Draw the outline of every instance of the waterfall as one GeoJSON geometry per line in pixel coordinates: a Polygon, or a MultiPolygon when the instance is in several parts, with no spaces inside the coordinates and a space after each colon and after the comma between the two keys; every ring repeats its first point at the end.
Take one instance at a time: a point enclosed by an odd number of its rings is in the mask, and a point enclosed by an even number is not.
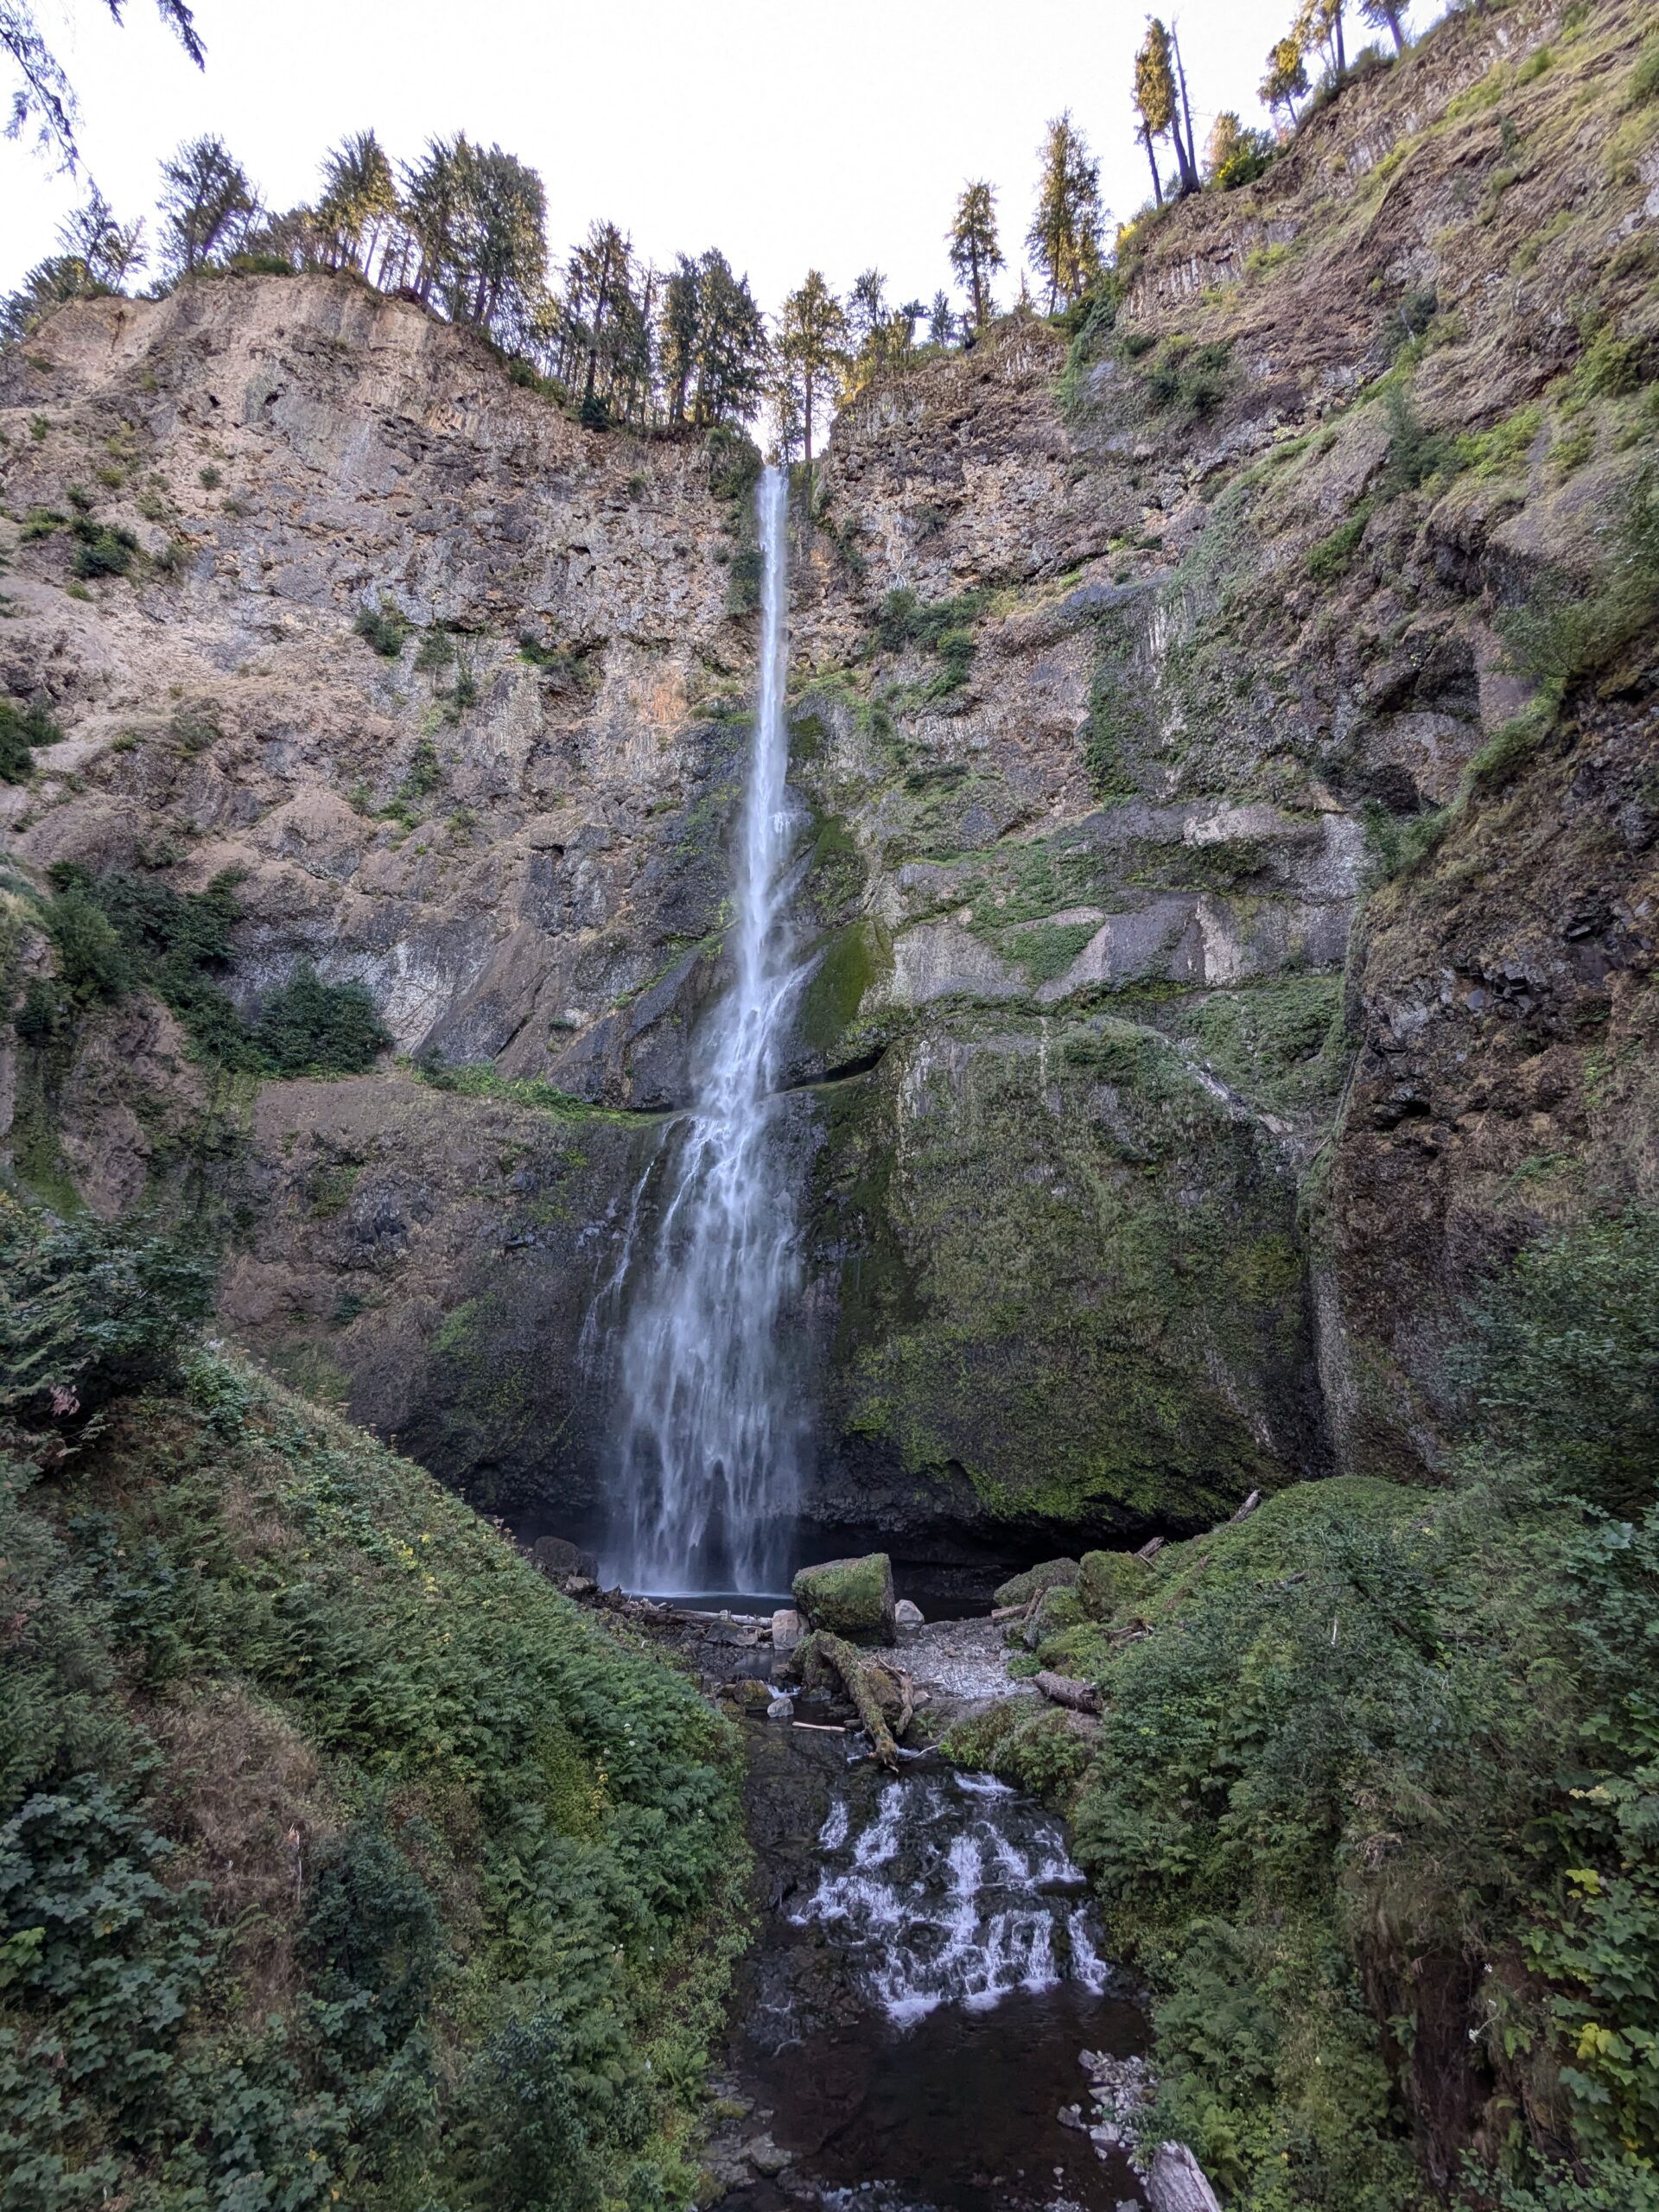
{"type": "Polygon", "coordinates": [[[768,467],[756,491],[763,573],[758,699],[734,865],[732,920],[725,938],[732,979],[714,1014],[698,1095],[664,1154],[660,1213],[630,1273],[637,1275],[620,1327],[619,1465],[607,1573],[641,1590],[767,1589],[784,1573],[804,1430],[779,1356],[779,1322],[800,1282],[797,1230],[772,1138],[781,1043],[801,977],[786,920],[790,840],[785,696],[787,657],[786,472],[768,467]]]}

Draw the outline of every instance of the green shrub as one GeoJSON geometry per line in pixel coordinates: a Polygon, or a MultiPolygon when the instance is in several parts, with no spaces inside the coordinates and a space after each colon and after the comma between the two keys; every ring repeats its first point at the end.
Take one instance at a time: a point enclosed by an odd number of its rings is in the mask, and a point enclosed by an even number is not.
{"type": "Polygon", "coordinates": [[[1177,336],[1162,340],[1142,378],[1149,405],[1160,411],[1178,408],[1193,419],[1201,419],[1212,412],[1227,393],[1231,340],[1215,340],[1198,343],[1177,336]]]}
{"type": "Polygon", "coordinates": [[[1649,38],[1643,45],[1630,73],[1625,103],[1632,108],[1651,104],[1659,99],[1659,39],[1649,38]]]}
{"type": "Polygon", "coordinates": [[[0,1414],[34,1422],[53,1417],[53,1394],[76,1398],[84,1412],[119,1389],[133,1388],[167,1371],[189,1327],[206,1313],[213,1270],[200,1257],[138,1220],[105,1224],[86,1217],[62,1223],[0,1191],[0,1414]]]}
{"type": "Polygon", "coordinates": [[[1459,464],[1456,442],[1422,425],[1404,385],[1394,383],[1386,392],[1385,405],[1389,433],[1389,453],[1380,480],[1383,497],[1392,497],[1419,487],[1435,477],[1454,475],[1459,464]]]}
{"type": "Polygon", "coordinates": [[[1232,150],[1215,171],[1211,182],[1221,190],[1235,190],[1259,178],[1271,163],[1278,149],[1272,135],[1265,130],[1247,128],[1240,133],[1232,150]]]}
{"type": "Polygon", "coordinates": [[[32,768],[32,747],[53,745],[60,740],[62,732],[43,708],[35,705],[19,705],[10,699],[0,697],[0,782],[17,784],[26,780],[32,768]]]}
{"type": "Polygon", "coordinates": [[[52,871],[57,886],[52,897],[41,906],[41,918],[54,950],[57,978],[72,1000],[80,1007],[121,998],[133,987],[133,972],[127,950],[109,918],[79,874],[60,868],[52,871]]]}
{"type": "Polygon", "coordinates": [[[1372,509],[1370,501],[1363,501],[1356,512],[1308,551],[1305,563],[1311,579],[1322,586],[1333,583],[1347,572],[1363,538],[1372,509]]]}
{"type": "Polygon", "coordinates": [[[321,981],[308,963],[303,963],[291,980],[264,1001],[252,1031],[253,1041],[265,1066],[278,1076],[354,1074],[365,1071],[392,1040],[378,1017],[372,995],[360,982],[331,984],[321,981]]]}
{"type": "Polygon", "coordinates": [[[388,659],[398,658],[408,634],[410,626],[393,603],[383,600],[378,607],[359,607],[353,621],[354,632],[365,640],[376,653],[388,659]]]}
{"type": "Polygon", "coordinates": [[[125,575],[130,572],[140,550],[137,537],[124,527],[99,523],[83,514],[73,520],[69,527],[75,543],[71,568],[75,577],[84,581],[106,575],[125,575]]]}
{"type": "Polygon", "coordinates": [[[1454,1363],[1483,1433],[1518,1456],[1550,1463],[1558,1491],[1613,1512],[1637,1513],[1653,1498],[1656,1478],[1655,1408],[1659,1406],[1659,1216],[1634,1209],[1617,1217],[1548,1235],[1529,1247],[1473,1310],[1469,1343],[1454,1363]]]}
{"type": "Polygon", "coordinates": [[[678,2212],[696,2179],[677,2150],[696,2100],[732,1949],[715,1916],[739,1912],[742,1853],[729,1732],[671,1669],[610,1639],[426,1475],[243,1370],[197,1355],[181,1394],[118,1402],[79,1455],[41,1478],[10,1464],[0,1488],[0,1599],[7,1630],[7,1724],[0,1734],[0,2189],[19,2212],[140,2202],[151,2212],[467,2204],[678,2212]]]}

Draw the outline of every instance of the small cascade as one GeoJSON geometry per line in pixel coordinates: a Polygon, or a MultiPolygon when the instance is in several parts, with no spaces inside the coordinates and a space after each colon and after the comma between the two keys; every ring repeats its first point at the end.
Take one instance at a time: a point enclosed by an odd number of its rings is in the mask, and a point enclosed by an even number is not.
{"type": "Polygon", "coordinates": [[[1109,1973],[1090,1932],[1083,1875],[1067,1852],[1058,1822],[990,1777],[928,1772],[886,1783],[873,1810],[856,1819],[846,1796],[836,1798],[817,1836],[822,1870],[816,1891],[790,1915],[796,1925],[822,1924],[842,1953],[868,1999],[900,2026],[920,2019],[944,2004],[986,2008],[1014,1992],[1040,1993],[1070,1982],[1096,1996],[1108,1988],[1109,1973]]]}
{"type": "Polygon", "coordinates": [[[804,1427],[781,1358],[779,1319],[799,1289],[796,1220],[774,1139],[781,1049],[803,976],[788,925],[789,858],[794,827],[787,798],[787,476],[769,467],[758,486],[757,507],[763,570],[759,692],[734,869],[733,920],[725,940],[732,981],[712,1020],[703,1077],[694,1108],[671,1133],[660,1162],[655,1220],[642,1220],[638,1192],[616,1278],[594,1305],[624,1307],[617,1350],[620,1411],[615,1518],[604,1571],[637,1591],[766,1590],[785,1576],[788,1529],[799,1480],[804,1427]]]}

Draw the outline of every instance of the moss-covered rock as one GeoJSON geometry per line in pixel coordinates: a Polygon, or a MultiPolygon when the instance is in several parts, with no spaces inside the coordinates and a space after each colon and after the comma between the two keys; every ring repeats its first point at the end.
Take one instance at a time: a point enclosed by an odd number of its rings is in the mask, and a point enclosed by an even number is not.
{"type": "Polygon", "coordinates": [[[1043,1590],[1075,1585],[1079,1578],[1079,1561],[1068,1558],[1057,1558],[1033,1567],[1005,1580],[995,1592],[993,1602],[997,1608],[1025,1605],[1043,1590]]]}
{"type": "Polygon", "coordinates": [[[793,1578],[792,1591],[798,1609],[813,1630],[823,1630],[854,1642],[896,1643],[895,1601],[891,1564],[887,1553],[875,1553],[855,1558],[834,1560],[801,1569],[793,1578]]]}
{"type": "Polygon", "coordinates": [[[1076,1586],[1082,1611],[1091,1619],[1103,1620],[1110,1617],[1122,1605],[1143,1594],[1148,1584],[1147,1563],[1132,1553],[1096,1550],[1084,1554],[1076,1586]]]}
{"type": "Polygon", "coordinates": [[[1027,1650],[1036,1650],[1052,1637],[1079,1624],[1084,1616],[1077,1590],[1073,1586],[1054,1586],[1043,1590],[1020,1633],[1027,1650]]]}

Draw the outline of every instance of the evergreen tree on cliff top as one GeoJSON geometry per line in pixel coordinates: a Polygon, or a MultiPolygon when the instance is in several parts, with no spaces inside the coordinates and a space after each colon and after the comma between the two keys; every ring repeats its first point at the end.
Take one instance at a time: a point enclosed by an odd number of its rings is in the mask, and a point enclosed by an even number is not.
{"type": "Polygon", "coordinates": [[[665,285],[659,330],[660,365],[668,421],[702,428],[745,418],[760,396],[766,348],[764,324],[746,277],[736,277],[723,255],[712,248],[696,260],[683,254],[665,285]]]}
{"type": "Polygon", "coordinates": [[[815,407],[826,383],[831,386],[845,365],[848,326],[845,310],[820,271],[810,270],[801,286],[785,299],[779,321],[777,354],[783,378],[791,387],[798,403],[806,461],[812,461],[815,407]]]}
{"type": "Polygon", "coordinates": [[[1302,46],[1293,32],[1277,41],[1268,53],[1267,72],[1258,89],[1258,95],[1272,114],[1284,109],[1293,127],[1297,120],[1296,99],[1306,95],[1310,89],[1302,46]]]}
{"type": "Polygon", "coordinates": [[[372,130],[350,136],[326,156],[323,172],[324,188],[315,213],[330,267],[353,269],[370,276],[378,251],[389,255],[401,213],[393,168],[372,130]]]}
{"type": "Polygon", "coordinates": [[[161,167],[164,187],[159,199],[163,264],[170,276],[186,275],[234,253],[261,213],[259,199],[244,168],[217,135],[207,135],[186,143],[161,167]]]}
{"type": "Polygon", "coordinates": [[[995,192],[988,181],[972,181],[963,189],[947,243],[951,269],[968,293],[974,329],[982,333],[995,308],[990,288],[993,274],[1005,265],[997,232],[995,192]]]}
{"type": "Polygon", "coordinates": [[[1098,164],[1089,158],[1085,141],[1072,124],[1068,111],[1050,123],[1042,154],[1038,205],[1026,242],[1037,266],[1047,281],[1047,311],[1052,315],[1061,302],[1070,306],[1099,275],[1102,214],[1098,187],[1098,164]]]}
{"type": "Polygon", "coordinates": [[[1136,134],[1146,149],[1154,182],[1155,201],[1161,207],[1164,195],[1154,150],[1154,142],[1167,136],[1175,152],[1181,193],[1196,190],[1198,181],[1196,157],[1191,141],[1190,117],[1184,134],[1182,122],[1184,102],[1179,80],[1179,55],[1171,35],[1159,18],[1148,20],[1147,31],[1135,58],[1132,103],[1138,119],[1136,134]]]}

